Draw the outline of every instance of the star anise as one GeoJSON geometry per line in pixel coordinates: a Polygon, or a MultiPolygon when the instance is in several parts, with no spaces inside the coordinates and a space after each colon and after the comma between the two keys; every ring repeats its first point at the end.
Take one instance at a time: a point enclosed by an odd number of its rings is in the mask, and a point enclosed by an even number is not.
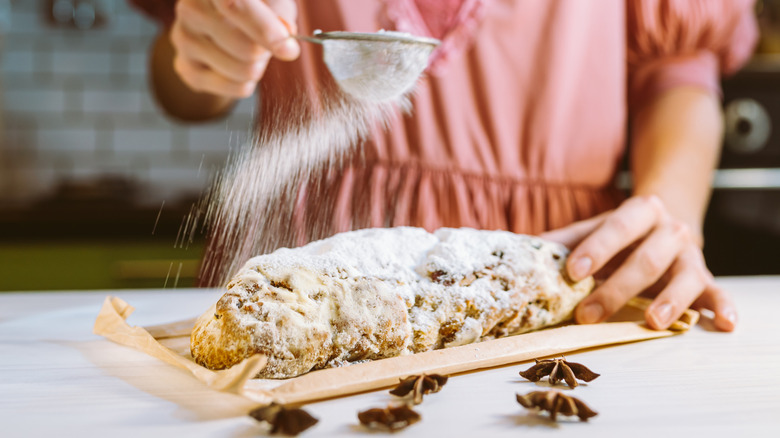
{"type": "Polygon", "coordinates": [[[249,415],[259,421],[269,423],[272,427],[270,433],[275,434],[279,433],[284,435],[295,436],[316,424],[318,420],[302,409],[290,407],[275,403],[252,410],[249,415]]]}
{"type": "Polygon", "coordinates": [[[424,394],[435,393],[440,391],[442,387],[446,384],[448,377],[437,374],[422,374],[418,375],[410,376],[400,380],[399,384],[393,389],[389,391],[391,394],[402,397],[413,392],[413,401],[415,405],[422,403],[424,394]]]}
{"type": "Polygon", "coordinates": [[[374,408],[359,412],[358,417],[360,423],[370,428],[383,428],[392,431],[400,430],[414,423],[418,422],[421,418],[420,414],[412,409],[408,404],[397,406],[388,405],[386,408],[374,408]]]}
{"type": "Polygon", "coordinates": [[[596,416],[598,413],[589,408],[585,403],[578,399],[564,394],[558,391],[552,390],[548,391],[535,391],[524,395],[516,394],[517,401],[527,409],[536,408],[550,412],[550,417],[555,422],[558,414],[579,417],[580,421],[586,421],[591,417],[596,416]]]}
{"type": "Polygon", "coordinates": [[[549,381],[553,386],[562,380],[571,388],[578,386],[577,379],[590,382],[601,375],[592,371],[582,364],[566,361],[564,357],[560,359],[552,359],[536,360],[536,364],[527,370],[518,373],[523,377],[534,382],[538,381],[545,376],[549,376],[549,381]]]}

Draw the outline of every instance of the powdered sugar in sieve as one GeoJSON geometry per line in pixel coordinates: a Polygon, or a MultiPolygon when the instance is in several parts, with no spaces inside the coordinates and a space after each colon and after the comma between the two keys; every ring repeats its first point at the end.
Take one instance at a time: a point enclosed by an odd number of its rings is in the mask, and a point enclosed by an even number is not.
{"type": "Polygon", "coordinates": [[[389,31],[382,31],[375,33],[333,32],[315,32],[313,37],[304,37],[304,39],[324,45],[324,60],[335,80],[343,90],[355,98],[374,101],[387,101],[396,99],[411,90],[419,77],[428,65],[428,60],[431,53],[440,42],[434,39],[418,37],[405,33],[389,31]]]}

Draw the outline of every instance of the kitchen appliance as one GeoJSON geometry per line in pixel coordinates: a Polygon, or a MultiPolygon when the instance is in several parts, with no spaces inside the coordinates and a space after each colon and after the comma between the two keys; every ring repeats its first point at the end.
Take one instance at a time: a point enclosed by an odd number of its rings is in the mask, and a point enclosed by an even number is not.
{"type": "Polygon", "coordinates": [[[713,184],[713,195],[705,223],[705,243],[704,253],[711,270],[717,275],[780,274],[780,257],[777,252],[780,247],[780,0],[763,0],[756,5],[761,31],[761,36],[755,56],[741,72],[723,82],[725,132],[723,152],[713,184]]]}

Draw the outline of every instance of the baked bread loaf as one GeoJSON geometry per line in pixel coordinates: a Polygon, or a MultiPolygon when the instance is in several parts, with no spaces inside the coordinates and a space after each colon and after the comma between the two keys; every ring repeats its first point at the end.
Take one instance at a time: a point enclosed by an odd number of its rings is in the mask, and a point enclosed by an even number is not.
{"type": "Polygon", "coordinates": [[[198,319],[191,336],[191,353],[196,362],[211,369],[227,368],[254,354],[267,355],[268,363],[258,376],[265,378],[284,378],[296,376],[315,369],[448,347],[539,329],[568,319],[577,303],[591,291],[594,282],[591,278],[572,284],[563,273],[567,250],[562,245],[508,232],[467,229],[441,229],[431,234],[420,228],[400,227],[383,229],[368,229],[344,233],[294,249],[284,249],[250,259],[227,286],[227,291],[216,304],[198,319]]]}

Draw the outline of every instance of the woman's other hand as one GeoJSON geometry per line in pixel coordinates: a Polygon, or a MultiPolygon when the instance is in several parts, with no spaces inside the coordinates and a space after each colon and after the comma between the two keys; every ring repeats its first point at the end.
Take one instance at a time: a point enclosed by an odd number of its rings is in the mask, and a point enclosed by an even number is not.
{"type": "Polygon", "coordinates": [[[542,237],[565,244],[572,249],[566,265],[569,276],[578,281],[592,274],[602,280],[593,293],[580,303],[574,313],[578,323],[595,323],[603,321],[626,304],[629,299],[645,291],[657,292],[655,299],[645,314],[646,321],[654,329],[667,329],[688,307],[705,308],[714,311],[716,328],[725,331],[733,330],[737,321],[735,306],[728,294],[717,285],[706,266],[700,246],[700,236],[691,231],[688,225],[671,217],[660,199],[654,196],[631,197],[615,210],[563,228],[544,233],[542,237]]]}
{"type": "Polygon", "coordinates": [[[192,90],[230,98],[242,98],[252,95],[272,56],[284,60],[293,60],[299,56],[300,49],[295,39],[290,37],[295,31],[294,25],[297,15],[296,3],[292,0],[179,0],[176,7],[176,17],[170,32],[170,39],[175,51],[174,70],[192,90]]]}

